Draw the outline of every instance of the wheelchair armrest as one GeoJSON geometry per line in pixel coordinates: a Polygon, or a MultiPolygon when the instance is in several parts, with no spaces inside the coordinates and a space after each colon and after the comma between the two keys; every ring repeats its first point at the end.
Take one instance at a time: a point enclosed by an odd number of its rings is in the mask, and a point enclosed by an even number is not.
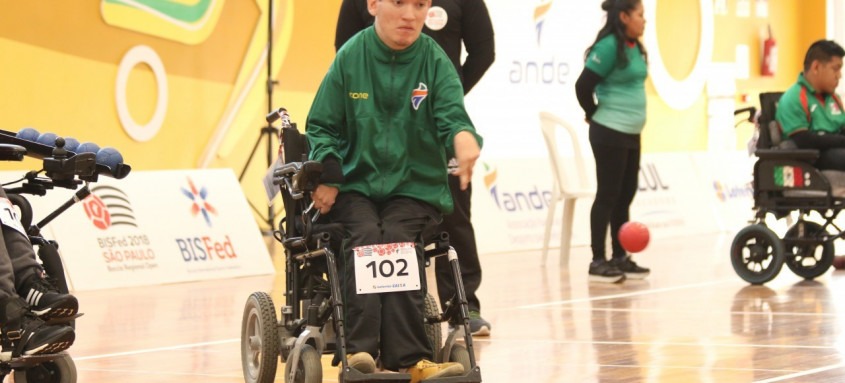
{"type": "Polygon", "coordinates": [[[762,160],[794,160],[808,162],[812,163],[819,158],[819,151],[814,149],[759,149],[755,151],[755,155],[762,160]]]}
{"type": "Polygon", "coordinates": [[[273,179],[273,183],[279,185],[285,185],[291,188],[290,193],[298,193],[312,191],[316,189],[320,182],[320,178],[323,168],[321,163],[313,161],[308,161],[304,162],[293,162],[282,165],[274,171],[273,179]]]}
{"type": "Polygon", "coordinates": [[[19,145],[11,144],[0,144],[0,161],[22,161],[27,151],[25,148],[19,145]]]}

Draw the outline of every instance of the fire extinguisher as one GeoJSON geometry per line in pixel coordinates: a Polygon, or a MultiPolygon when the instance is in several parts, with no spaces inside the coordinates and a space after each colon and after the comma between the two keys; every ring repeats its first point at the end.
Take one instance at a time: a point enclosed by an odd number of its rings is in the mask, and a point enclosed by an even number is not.
{"type": "Polygon", "coordinates": [[[762,76],[774,76],[777,69],[777,45],[775,40],[772,35],[771,25],[768,25],[768,38],[763,43],[763,55],[761,72],[762,76]]]}

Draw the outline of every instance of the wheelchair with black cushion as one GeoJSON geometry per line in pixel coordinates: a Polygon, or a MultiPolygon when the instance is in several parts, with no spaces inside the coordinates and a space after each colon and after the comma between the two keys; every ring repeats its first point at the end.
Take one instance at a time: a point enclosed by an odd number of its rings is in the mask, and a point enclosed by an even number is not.
{"type": "MultiPolygon", "coordinates": [[[[40,231],[43,227],[77,202],[89,195],[88,183],[97,181],[100,175],[121,179],[127,176],[131,170],[130,165],[121,163],[107,165],[96,162],[96,153],[77,153],[64,149],[65,140],[57,137],[55,146],[19,138],[13,132],[0,130],[0,161],[22,161],[26,156],[43,161],[43,168],[38,171],[29,171],[19,180],[2,184],[9,200],[16,209],[14,215],[18,217],[33,246],[38,248],[37,255],[46,275],[60,292],[68,294],[68,285],[65,277],[64,268],[58,250],[58,243],[43,237],[40,231]],[[76,190],[74,196],[37,223],[33,223],[33,210],[25,194],[42,196],[55,187],[76,190]]],[[[59,353],[17,357],[5,362],[0,362],[0,382],[8,375],[13,374],[15,383],[74,383],[78,380],[75,365],[67,351],[59,353]]],[[[73,319],[82,315],[78,314],[67,319],[73,327],[73,319]]]]}
{"type": "Polygon", "coordinates": [[[738,232],[732,243],[730,252],[732,265],[736,273],[744,280],[752,284],[764,284],[777,276],[785,263],[790,270],[799,276],[809,280],[822,276],[832,265],[834,258],[834,240],[843,237],[845,233],[834,222],[845,205],[845,172],[816,169],[813,165],[819,156],[818,150],[799,149],[789,140],[782,140],[782,131],[774,116],[782,92],[760,94],[761,113],[757,122],[756,162],[753,169],[753,192],[755,217],[750,224],[738,232]],[[798,216],[781,238],[765,223],[769,213],[777,219],[798,216]]]}
{"type": "MultiPolygon", "coordinates": [[[[279,185],[286,214],[274,232],[275,239],[283,245],[285,256],[285,303],[277,312],[269,294],[265,292],[253,292],[247,300],[242,319],[241,351],[244,380],[248,383],[269,383],[275,380],[278,355],[285,364],[284,381],[288,383],[314,383],[322,381],[321,354],[337,354],[340,358],[339,382],[408,382],[411,375],[398,373],[381,373],[365,374],[349,367],[347,359],[342,297],[335,249],[339,249],[344,230],[340,224],[322,223],[318,209],[314,209],[310,194],[319,184],[323,169],[321,163],[306,161],[307,147],[305,140],[293,124],[281,129],[283,164],[273,171],[273,184],[279,185]]],[[[467,330],[469,326],[469,313],[456,253],[448,244],[448,235],[440,234],[425,247],[425,259],[427,266],[433,257],[444,255],[449,257],[458,292],[446,305],[447,309],[442,314],[435,300],[429,293],[425,299],[426,333],[434,348],[435,362],[458,362],[464,366],[465,376],[425,380],[432,382],[481,382],[480,369],[476,364],[471,337],[467,330]],[[444,321],[451,324],[446,341],[442,340],[441,325],[444,321]]],[[[279,110],[268,115],[267,120],[271,123],[279,117],[279,110]]]]}

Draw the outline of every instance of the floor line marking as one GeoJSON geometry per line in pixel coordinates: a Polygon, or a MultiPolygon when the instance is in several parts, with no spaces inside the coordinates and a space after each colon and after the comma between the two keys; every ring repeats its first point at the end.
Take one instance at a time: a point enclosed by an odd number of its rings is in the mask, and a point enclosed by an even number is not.
{"type": "Polygon", "coordinates": [[[133,355],[156,352],[182,349],[216,345],[236,342],[240,342],[239,338],[235,339],[230,339],[215,341],[178,345],[172,346],[138,350],[106,354],[79,357],[73,356],[74,361],[79,361],[99,359],[133,355]]]}
{"type": "Polygon", "coordinates": [[[773,378],[762,380],[755,381],[754,383],[770,383],[783,381],[789,379],[795,378],[818,373],[827,371],[839,368],[845,367],[845,363],[840,363],[832,365],[804,371],[795,373],[773,378]]]}
{"type": "Polygon", "coordinates": [[[724,280],[714,281],[670,287],[643,290],[620,294],[608,295],[594,297],[564,300],[520,306],[516,306],[515,309],[532,309],[553,306],[564,305],[585,302],[590,302],[646,295],[656,293],[702,287],[737,281],[734,279],[726,279],[724,280]]]}

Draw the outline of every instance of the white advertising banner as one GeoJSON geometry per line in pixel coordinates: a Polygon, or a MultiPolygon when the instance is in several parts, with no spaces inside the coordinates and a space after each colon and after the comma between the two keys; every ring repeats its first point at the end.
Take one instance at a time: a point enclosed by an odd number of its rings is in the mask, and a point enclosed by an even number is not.
{"type": "Polygon", "coordinates": [[[743,151],[734,151],[730,152],[702,152],[691,154],[694,163],[702,179],[708,184],[710,192],[715,196],[710,200],[719,220],[719,226],[721,230],[736,232],[748,225],[749,220],[754,219],[753,204],[753,168],[756,158],[743,151]]]}
{"type": "Polygon", "coordinates": [[[599,1],[563,1],[534,0],[530,1],[486,1],[495,28],[496,42],[496,60],[465,100],[469,114],[484,140],[482,155],[486,158],[535,158],[545,155],[543,140],[539,127],[539,111],[548,111],[572,123],[583,123],[584,115],[576,99],[574,84],[583,68],[585,51],[593,42],[604,21],[604,14],[599,1]]]}
{"type": "MultiPolygon", "coordinates": [[[[532,159],[484,160],[476,173],[480,173],[473,182],[472,215],[480,253],[516,251],[542,248],[542,242],[552,194],[552,173],[547,159],[532,159]]],[[[642,159],[638,183],[639,189],[630,210],[631,220],[642,222],[649,228],[652,238],[658,239],[684,235],[719,231],[724,220],[714,208],[718,201],[711,182],[708,178],[701,177],[690,155],[685,153],[668,153],[664,154],[645,154],[642,159]]],[[[576,203],[572,239],[572,246],[590,245],[590,211],[593,200],[585,197],[576,203]]],[[[557,203],[549,247],[558,248],[561,229],[562,204],[557,203]]],[[[738,167],[728,167],[728,171],[735,171],[738,167]]]]}
{"type": "MultiPolygon", "coordinates": [[[[267,248],[236,178],[230,169],[209,169],[205,170],[134,171],[122,181],[100,176],[98,182],[90,185],[91,195],[71,207],[47,226],[45,235],[57,241],[73,290],[88,290],[268,274],[273,274],[274,270],[267,248]]],[[[70,197],[72,192],[57,190],[42,198],[32,198],[37,221],[70,197]]]]}

